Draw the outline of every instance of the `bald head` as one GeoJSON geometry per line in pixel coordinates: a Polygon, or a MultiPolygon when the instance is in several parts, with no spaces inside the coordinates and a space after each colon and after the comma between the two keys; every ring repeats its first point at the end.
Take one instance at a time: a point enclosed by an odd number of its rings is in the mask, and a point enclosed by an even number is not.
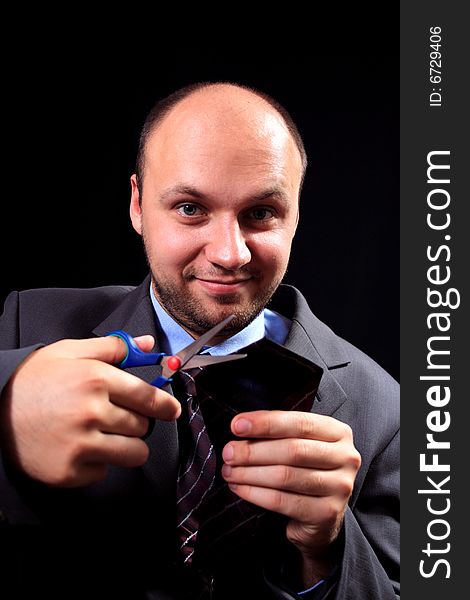
{"type": "Polygon", "coordinates": [[[262,92],[238,84],[228,83],[197,83],[180,89],[157,103],[148,115],[141,132],[136,167],[137,180],[141,195],[145,173],[149,138],[159,133],[175,135],[181,132],[186,140],[198,135],[208,135],[214,137],[218,134],[227,141],[231,140],[246,149],[256,136],[261,144],[264,140],[269,147],[281,149],[283,142],[289,141],[293,151],[298,155],[301,181],[300,188],[303,181],[307,164],[307,159],[302,139],[294,122],[288,112],[275,100],[262,92]]]}

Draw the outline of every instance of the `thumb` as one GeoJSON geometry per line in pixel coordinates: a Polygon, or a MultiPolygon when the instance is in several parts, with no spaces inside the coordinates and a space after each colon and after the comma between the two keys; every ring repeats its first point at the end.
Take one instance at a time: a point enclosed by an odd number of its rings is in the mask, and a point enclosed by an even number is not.
{"type": "Polygon", "coordinates": [[[134,340],[137,344],[140,349],[145,352],[151,352],[155,344],[155,341],[152,335],[143,335],[141,336],[135,337],[134,340]]]}
{"type": "MultiPolygon", "coordinates": [[[[114,335],[78,340],[64,340],[63,343],[67,344],[67,353],[70,357],[99,360],[111,364],[120,364],[125,358],[128,351],[127,345],[124,340],[114,335]]],[[[144,335],[133,338],[140,349],[145,352],[149,352],[154,347],[154,338],[150,335],[144,335]]]]}

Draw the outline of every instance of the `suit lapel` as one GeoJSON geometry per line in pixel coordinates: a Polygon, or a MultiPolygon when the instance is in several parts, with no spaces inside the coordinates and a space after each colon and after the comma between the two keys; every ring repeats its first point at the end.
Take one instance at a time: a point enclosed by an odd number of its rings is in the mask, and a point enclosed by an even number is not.
{"type": "Polygon", "coordinates": [[[278,290],[273,300],[273,309],[278,311],[292,320],[292,325],[284,345],[290,350],[307,358],[324,369],[314,407],[316,413],[332,416],[348,399],[347,395],[334,376],[331,371],[348,368],[349,360],[342,347],[337,343],[335,334],[315,317],[310,310],[306,301],[303,297],[295,288],[283,285],[278,290]]]}
{"type": "MultiPolygon", "coordinates": [[[[158,496],[166,499],[175,493],[175,489],[178,464],[178,443],[176,422],[166,422],[156,420],[152,433],[146,439],[150,452],[149,457],[142,469],[153,486],[158,496]]],[[[150,279],[148,276],[141,285],[127,295],[115,310],[101,323],[92,332],[99,337],[114,329],[123,329],[134,337],[150,333],[157,340],[158,333],[156,328],[155,315],[149,294],[150,279]]],[[[147,382],[149,382],[160,374],[161,368],[157,366],[146,366],[127,369],[129,373],[133,374],[147,382]]],[[[158,340],[153,351],[158,351],[158,340]]]]}
{"type": "Polygon", "coordinates": [[[324,369],[318,390],[313,412],[330,416],[334,414],[347,399],[347,397],[344,391],[330,372],[327,366],[303,328],[297,321],[294,321],[285,344],[287,348],[307,358],[324,369]]]}

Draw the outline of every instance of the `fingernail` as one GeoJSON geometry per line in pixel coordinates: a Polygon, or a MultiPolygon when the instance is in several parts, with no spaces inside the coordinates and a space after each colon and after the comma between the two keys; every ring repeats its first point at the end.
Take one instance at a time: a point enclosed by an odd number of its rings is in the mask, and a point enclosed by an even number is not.
{"type": "Polygon", "coordinates": [[[222,468],[222,476],[225,478],[230,478],[232,471],[232,467],[228,465],[224,464],[222,468]]]}
{"type": "Polygon", "coordinates": [[[225,462],[230,462],[233,458],[234,454],[234,450],[232,445],[227,445],[223,450],[222,456],[225,462]]]}
{"type": "Polygon", "coordinates": [[[237,489],[238,485],[233,483],[229,483],[228,486],[231,490],[235,491],[237,489]]]}
{"type": "Polygon", "coordinates": [[[251,429],[252,425],[250,421],[244,418],[240,418],[240,419],[236,421],[234,425],[234,429],[235,433],[240,434],[244,434],[248,433],[251,429]]]}

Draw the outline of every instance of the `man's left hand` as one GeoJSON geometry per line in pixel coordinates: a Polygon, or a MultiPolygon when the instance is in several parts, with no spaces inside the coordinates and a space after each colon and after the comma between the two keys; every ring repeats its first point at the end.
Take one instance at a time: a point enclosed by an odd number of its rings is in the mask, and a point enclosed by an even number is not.
{"type": "Polygon", "coordinates": [[[247,439],[228,442],[223,451],[224,464],[222,474],[232,490],[240,497],[263,508],[286,515],[289,519],[286,532],[288,540],[302,552],[304,579],[320,579],[326,574],[330,546],[336,539],[341,528],[348,500],[352,492],[356,475],[361,463],[361,458],[353,443],[352,430],[348,425],[331,417],[296,411],[254,411],[237,415],[232,421],[232,430],[234,434],[247,439]]]}

